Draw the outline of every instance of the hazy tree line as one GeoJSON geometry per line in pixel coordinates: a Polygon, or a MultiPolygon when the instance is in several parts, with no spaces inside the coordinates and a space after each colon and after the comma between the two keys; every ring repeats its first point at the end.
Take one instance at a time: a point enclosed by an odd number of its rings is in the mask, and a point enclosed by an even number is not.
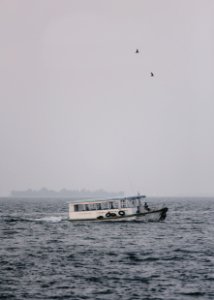
{"type": "Polygon", "coordinates": [[[87,189],[76,190],[62,189],[60,191],[50,190],[46,188],[41,188],[40,190],[36,190],[30,189],[22,191],[18,191],[14,190],[11,192],[11,196],[14,197],[30,197],[39,198],[43,197],[48,198],[54,197],[61,198],[71,198],[69,197],[76,198],[86,198],[97,197],[95,198],[104,197],[119,197],[124,195],[124,193],[122,192],[108,192],[102,189],[91,191],[87,189]]]}

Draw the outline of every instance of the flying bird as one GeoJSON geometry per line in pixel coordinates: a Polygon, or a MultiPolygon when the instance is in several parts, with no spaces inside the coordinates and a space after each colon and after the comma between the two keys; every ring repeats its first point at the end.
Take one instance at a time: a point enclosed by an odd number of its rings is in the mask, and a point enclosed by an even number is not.
{"type": "Polygon", "coordinates": [[[154,76],[153,72],[149,73],[151,74],[151,77],[155,77],[154,76]]]}
{"type": "Polygon", "coordinates": [[[136,49],[135,53],[139,53],[139,51],[140,50],[136,49]]]}

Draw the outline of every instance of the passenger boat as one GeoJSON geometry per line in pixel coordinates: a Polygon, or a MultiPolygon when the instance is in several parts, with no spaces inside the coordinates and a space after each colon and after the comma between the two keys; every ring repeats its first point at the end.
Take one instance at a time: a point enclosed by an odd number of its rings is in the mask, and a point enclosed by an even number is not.
{"type": "Polygon", "coordinates": [[[91,201],[83,202],[81,201],[69,204],[69,220],[73,221],[86,220],[109,221],[126,221],[131,220],[154,221],[161,221],[165,220],[167,214],[168,208],[166,207],[159,208],[149,207],[145,200],[146,196],[142,195],[135,196],[127,197],[112,199],[108,199],[96,201],[91,201]]]}

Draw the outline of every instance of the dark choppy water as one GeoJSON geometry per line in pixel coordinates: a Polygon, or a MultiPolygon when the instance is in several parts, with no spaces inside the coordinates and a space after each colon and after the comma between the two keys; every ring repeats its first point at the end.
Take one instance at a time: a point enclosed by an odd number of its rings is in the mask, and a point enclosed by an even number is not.
{"type": "Polygon", "coordinates": [[[177,299],[214,299],[214,199],[169,199],[164,201],[160,199],[161,204],[165,203],[169,208],[167,219],[162,223],[141,223],[132,222],[118,223],[92,222],[72,223],[67,220],[68,200],[36,200],[0,199],[0,299],[81,299],[109,299],[113,300],[158,299],[172,300],[177,299]]]}

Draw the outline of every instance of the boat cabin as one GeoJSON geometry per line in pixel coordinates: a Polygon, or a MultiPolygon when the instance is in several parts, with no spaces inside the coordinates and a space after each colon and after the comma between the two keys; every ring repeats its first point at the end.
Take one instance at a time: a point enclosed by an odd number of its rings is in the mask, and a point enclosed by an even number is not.
{"type": "Polygon", "coordinates": [[[129,208],[137,207],[142,205],[141,200],[142,199],[132,199],[124,198],[124,199],[104,201],[105,200],[101,201],[97,202],[98,201],[91,201],[87,202],[77,203],[70,204],[70,211],[77,212],[88,211],[103,210],[107,210],[129,208]]]}
{"type": "Polygon", "coordinates": [[[79,202],[69,204],[69,218],[73,220],[99,219],[104,218],[109,218],[109,216],[114,217],[119,217],[124,216],[133,215],[140,212],[141,208],[143,205],[142,200],[146,196],[137,196],[131,197],[116,199],[112,199],[95,201],[89,201],[85,202],[81,201],[79,202]]]}

